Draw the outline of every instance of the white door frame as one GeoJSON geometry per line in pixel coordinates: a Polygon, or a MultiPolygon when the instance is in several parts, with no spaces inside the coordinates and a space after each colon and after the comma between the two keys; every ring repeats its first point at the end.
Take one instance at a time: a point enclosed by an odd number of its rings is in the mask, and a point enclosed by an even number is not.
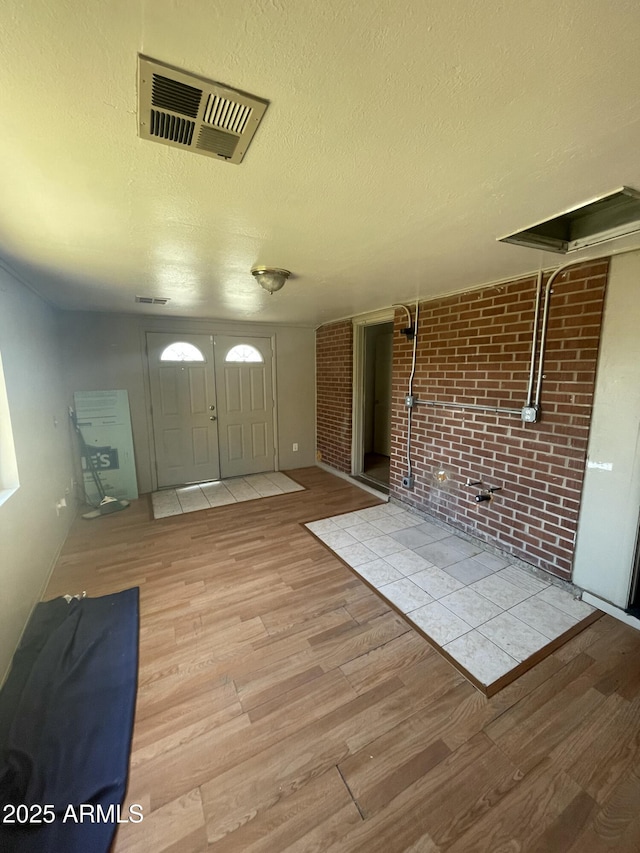
{"type": "MultiPolygon", "coordinates": [[[[273,440],[273,471],[279,471],[277,426],[278,422],[276,404],[277,397],[275,383],[276,373],[275,364],[276,356],[275,339],[274,335],[245,334],[233,332],[218,332],[213,335],[213,359],[216,389],[216,394],[219,401],[218,386],[218,371],[221,363],[216,360],[220,351],[216,352],[216,342],[224,338],[237,338],[239,343],[243,343],[257,347],[260,351],[260,345],[254,342],[258,341],[268,341],[268,346],[270,362],[269,378],[271,382],[271,428],[273,440]]],[[[219,449],[220,457],[220,477],[222,480],[222,455],[219,449]]],[[[219,435],[218,448],[221,444],[219,435]]],[[[229,479],[237,475],[232,475],[229,479]]]]}
{"type": "Polygon", "coordinates": [[[146,416],[147,438],[149,449],[149,476],[152,491],[158,491],[155,438],[153,427],[150,380],[149,371],[150,367],[146,341],[147,332],[167,333],[173,335],[179,340],[181,336],[193,334],[203,334],[210,335],[213,341],[216,334],[240,336],[269,338],[271,342],[272,357],[271,364],[272,374],[274,443],[275,447],[274,460],[275,471],[279,471],[278,401],[277,376],[277,360],[276,333],[262,333],[254,328],[249,330],[231,323],[228,327],[204,328],[198,323],[175,329],[168,324],[148,322],[139,326],[138,333],[143,368],[142,375],[146,409],[146,416]]]}
{"type": "Polygon", "coordinates": [[[355,476],[363,474],[364,448],[364,431],[365,415],[364,411],[365,397],[364,389],[365,375],[365,330],[367,326],[378,325],[394,321],[395,309],[392,307],[353,318],[353,366],[352,397],[352,435],[351,458],[351,474],[355,476]]]}

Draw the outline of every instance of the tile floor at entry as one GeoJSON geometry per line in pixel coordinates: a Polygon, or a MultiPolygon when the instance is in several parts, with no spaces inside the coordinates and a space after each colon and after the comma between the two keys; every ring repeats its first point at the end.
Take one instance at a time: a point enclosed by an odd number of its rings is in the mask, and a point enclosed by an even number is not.
{"type": "Polygon", "coordinates": [[[574,597],[571,592],[516,565],[421,517],[394,504],[387,504],[308,523],[306,527],[442,649],[490,694],[492,685],[500,680],[502,686],[509,681],[508,675],[526,660],[584,621],[586,626],[598,611],[574,597]]]}
{"type": "Polygon", "coordinates": [[[247,476],[158,491],[152,494],[153,517],[156,519],[275,495],[304,490],[302,486],[281,472],[269,472],[247,476]]]}

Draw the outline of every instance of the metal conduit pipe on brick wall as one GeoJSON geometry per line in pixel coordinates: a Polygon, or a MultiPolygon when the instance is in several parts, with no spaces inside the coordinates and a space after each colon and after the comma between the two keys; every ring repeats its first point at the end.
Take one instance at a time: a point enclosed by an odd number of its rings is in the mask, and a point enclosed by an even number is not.
{"type": "Polygon", "coordinates": [[[415,373],[418,338],[419,306],[419,302],[416,300],[415,311],[415,319],[412,325],[410,308],[402,304],[395,304],[391,307],[398,307],[404,310],[408,318],[408,327],[400,331],[406,335],[408,340],[413,339],[412,364],[411,371],[408,384],[406,400],[407,406],[407,417],[406,474],[402,479],[402,488],[413,489],[414,481],[411,457],[411,436],[413,400],[413,381],[415,373]]]}
{"type": "MultiPolygon", "coordinates": [[[[536,283],[536,293],[528,385],[524,406],[519,408],[475,405],[456,402],[442,402],[435,400],[422,400],[414,397],[412,393],[412,385],[413,373],[410,381],[406,402],[409,412],[414,405],[442,406],[447,408],[468,409],[520,416],[524,424],[537,422],[540,414],[541,387],[543,376],[544,355],[550,298],[553,292],[551,287],[558,275],[574,266],[581,266],[585,261],[573,261],[559,267],[550,274],[545,289],[544,300],[541,300],[543,272],[539,271],[536,283]],[[538,368],[535,398],[533,398],[533,391],[538,343],[538,331],[541,309],[542,305],[542,327],[538,361],[538,368]]],[[[414,367],[415,365],[415,345],[414,347],[414,367]]],[[[405,310],[409,310],[404,306],[400,305],[405,310]]],[[[416,303],[416,313],[419,307],[416,303]]]]}
{"type": "MultiPolygon", "coordinates": [[[[540,334],[541,298],[536,309],[536,275],[419,303],[419,342],[413,367],[413,344],[401,330],[406,327],[405,311],[398,310],[394,321],[392,411],[391,496],[501,551],[564,578],[570,578],[586,456],[603,306],[608,270],[608,259],[573,264],[553,298],[553,310],[548,313],[543,361],[538,350],[536,363],[544,368],[544,417],[536,423],[524,424],[518,415],[531,376],[532,334],[538,316],[536,342],[540,334]],[[434,400],[438,405],[416,407],[411,426],[411,469],[416,481],[413,490],[402,489],[402,477],[406,475],[408,430],[405,397],[411,373],[415,399],[434,400]],[[464,483],[469,479],[503,487],[492,501],[477,503],[464,483]],[[450,476],[444,487],[429,475],[443,468],[450,476]]],[[[327,464],[347,474],[350,470],[352,399],[352,321],[339,321],[317,329],[318,452],[327,464]]],[[[532,403],[535,374],[527,401],[532,403]]]]}
{"type": "Polygon", "coordinates": [[[570,577],[577,516],[581,493],[608,261],[574,263],[555,271],[555,281],[563,270],[568,274],[561,293],[554,297],[555,311],[547,313],[544,348],[534,350],[545,318],[536,280],[530,278],[421,303],[416,363],[413,369],[412,349],[399,331],[404,318],[397,314],[394,341],[394,395],[392,441],[391,495],[503,551],[564,578],[570,577]],[[532,404],[536,365],[545,368],[544,421],[527,424],[521,420],[523,404],[532,404]],[[406,402],[409,373],[414,372],[411,441],[413,490],[402,489],[408,432],[406,402]],[[476,502],[470,490],[461,488],[469,478],[502,488],[491,502],[476,502]],[[441,485],[432,473],[446,469],[450,476],[441,485]]]}

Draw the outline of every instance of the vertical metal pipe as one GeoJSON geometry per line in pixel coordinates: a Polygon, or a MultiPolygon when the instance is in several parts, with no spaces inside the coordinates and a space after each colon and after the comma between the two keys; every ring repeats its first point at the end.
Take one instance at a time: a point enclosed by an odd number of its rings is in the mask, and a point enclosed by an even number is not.
{"type": "MultiPolygon", "coordinates": [[[[413,380],[415,375],[418,335],[419,303],[417,299],[415,311],[415,326],[413,344],[412,365],[408,387],[408,392],[411,397],[413,393],[413,380]]],[[[412,415],[413,407],[408,407],[407,437],[407,449],[406,453],[407,459],[407,474],[410,478],[412,475],[411,450],[411,435],[412,415]]]]}
{"type": "Polygon", "coordinates": [[[546,346],[546,341],[551,289],[552,285],[559,274],[571,267],[583,264],[586,260],[581,260],[565,264],[556,269],[551,275],[548,280],[545,289],[541,335],[540,349],[538,363],[538,372],[534,405],[538,409],[540,401],[543,372],[544,357],[546,346]]]}
{"type": "Polygon", "coordinates": [[[536,296],[534,314],[534,322],[532,338],[532,344],[530,362],[530,368],[526,402],[526,406],[530,408],[534,382],[535,364],[537,345],[537,339],[539,320],[541,293],[542,287],[543,273],[541,269],[538,273],[536,285],[536,296]]]}

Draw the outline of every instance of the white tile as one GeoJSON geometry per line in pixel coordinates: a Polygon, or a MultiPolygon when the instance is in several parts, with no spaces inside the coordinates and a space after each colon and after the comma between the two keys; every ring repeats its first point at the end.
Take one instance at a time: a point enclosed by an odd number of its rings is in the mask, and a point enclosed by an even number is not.
{"type": "Polygon", "coordinates": [[[535,576],[531,573],[514,565],[511,565],[497,572],[496,575],[505,579],[511,583],[527,591],[529,595],[533,595],[541,591],[550,585],[550,582],[545,581],[535,576]]]}
{"type": "Polygon", "coordinates": [[[422,524],[424,520],[416,514],[406,510],[404,510],[400,513],[396,513],[391,517],[402,522],[406,528],[418,526],[422,524]]]}
{"type": "Polygon", "coordinates": [[[259,474],[243,478],[244,482],[258,493],[259,496],[264,497],[282,494],[282,489],[276,484],[267,478],[265,475],[259,474]]]}
{"type": "MultiPolygon", "coordinates": [[[[465,554],[453,546],[445,544],[440,540],[436,540],[431,543],[416,549],[420,555],[434,564],[442,568],[453,564],[465,559],[465,554]]],[[[422,524],[415,529],[421,530],[422,524]]]]}
{"type": "Polygon", "coordinates": [[[170,509],[174,508],[176,511],[181,512],[181,508],[175,489],[152,493],[152,504],[154,509],[170,509]]]}
{"type": "Polygon", "coordinates": [[[505,612],[478,627],[478,631],[518,661],[524,661],[549,643],[549,638],[534,629],[514,616],[511,612],[505,612]]]}
{"type": "Polygon", "coordinates": [[[459,536],[453,535],[449,535],[438,541],[443,545],[451,546],[464,555],[464,557],[472,557],[482,551],[481,547],[459,536]]]}
{"type": "Polygon", "coordinates": [[[210,508],[209,502],[198,485],[179,489],[176,490],[179,502],[184,512],[190,512],[210,508]]]}
{"type": "Polygon", "coordinates": [[[215,507],[233,504],[237,502],[231,493],[226,489],[214,492],[204,492],[211,507],[215,507]]]}
{"type": "Polygon", "coordinates": [[[579,620],[567,614],[534,595],[509,610],[512,614],[550,639],[554,639],[575,625],[579,620]]]}
{"type": "Polygon", "coordinates": [[[432,597],[425,591],[415,584],[408,578],[404,577],[391,583],[384,585],[379,588],[380,593],[394,603],[402,612],[407,613],[433,601],[432,597]]]}
{"type": "Polygon", "coordinates": [[[338,531],[340,529],[331,518],[328,518],[310,522],[305,525],[308,529],[318,536],[325,533],[334,532],[338,531]]]}
{"type": "Polygon", "coordinates": [[[458,581],[450,575],[435,566],[432,566],[411,575],[412,581],[417,584],[434,598],[439,599],[463,587],[463,584],[458,581]]]}
{"type": "Polygon", "coordinates": [[[390,533],[408,529],[418,526],[422,523],[421,519],[410,513],[405,511],[386,515],[385,517],[375,521],[376,525],[385,533],[390,533]]]}
{"type": "Polygon", "coordinates": [[[361,522],[357,524],[346,528],[347,532],[357,540],[360,541],[366,541],[378,537],[380,534],[376,527],[372,524],[368,522],[361,522]]]}
{"type": "Polygon", "coordinates": [[[417,530],[413,526],[405,529],[394,532],[390,534],[394,539],[408,548],[413,549],[421,547],[432,542],[434,540],[425,534],[417,530]]]}
{"type": "Polygon", "coordinates": [[[269,483],[273,483],[268,479],[264,473],[258,473],[254,474],[250,474],[240,478],[239,479],[255,488],[262,484],[269,483]]]}
{"type": "Polygon", "coordinates": [[[581,620],[592,614],[595,609],[581,600],[575,599],[571,593],[567,590],[551,585],[535,596],[560,610],[577,619],[581,620]]]}
{"type": "Polygon", "coordinates": [[[471,626],[469,625],[438,602],[435,601],[408,613],[408,618],[424,631],[427,635],[440,645],[444,646],[448,643],[471,630],[471,626]]]}
{"type": "Polygon", "coordinates": [[[474,628],[488,621],[502,612],[500,607],[467,587],[466,587],[441,598],[440,602],[474,628]]]}
{"type": "Polygon", "coordinates": [[[225,483],[231,494],[239,501],[257,499],[261,496],[256,490],[242,479],[233,479],[231,480],[227,480],[225,483]]]}
{"type": "Polygon", "coordinates": [[[372,522],[378,528],[379,533],[388,534],[396,532],[403,529],[408,526],[399,521],[401,514],[396,514],[398,515],[387,516],[379,518],[373,519],[372,522]]]}
{"type": "Polygon", "coordinates": [[[223,493],[229,494],[228,490],[222,481],[214,481],[206,483],[200,484],[200,488],[203,493],[209,498],[213,495],[223,493]]]}
{"type": "Polygon", "coordinates": [[[179,506],[176,508],[167,507],[160,509],[154,509],[153,516],[154,514],[154,519],[160,519],[183,514],[183,509],[179,506]]]}
{"type": "Polygon", "coordinates": [[[153,514],[156,519],[168,517],[174,515],[182,514],[183,511],[176,493],[173,489],[152,494],[152,500],[153,514]]]}
{"type": "Polygon", "coordinates": [[[430,536],[433,541],[443,539],[451,534],[445,529],[440,527],[434,523],[422,520],[422,522],[418,525],[416,529],[430,536]]]}
{"type": "Polygon", "coordinates": [[[492,574],[491,570],[478,561],[474,557],[470,557],[446,566],[444,570],[465,585],[469,585],[476,581],[492,574]]]}
{"type": "Polygon", "coordinates": [[[369,562],[373,562],[379,556],[369,549],[362,543],[358,543],[353,545],[336,549],[336,554],[350,566],[356,568],[360,565],[369,562]]]}
{"type": "Polygon", "coordinates": [[[471,584],[469,588],[482,595],[505,610],[509,609],[529,597],[528,592],[520,587],[514,585],[505,579],[499,576],[499,571],[479,580],[471,584]]]}
{"type": "Polygon", "coordinates": [[[402,579],[402,575],[392,567],[384,559],[377,559],[372,562],[360,564],[354,570],[373,585],[377,587],[402,579]]]}
{"type": "Polygon", "coordinates": [[[386,517],[385,509],[383,505],[378,505],[353,512],[353,515],[356,515],[360,521],[373,521],[373,520],[386,517]]]}
{"type": "Polygon", "coordinates": [[[405,550],[405,546],[390,537],[391,536],[383,535],[366,541],[367,546],[382,558],[392,554],[405,550]]]}
{"type": "Polygon", "coordinates": [[[463,666],[468,672],[485,685],[489,685],[513,669],[518,662],[476,630],[473,630],[445,645],[445,650],[463,666]]]}
{"type": "Polygon", "coordinates": [[[394,503],[388,502],[379,508],[387,515],[394,515],[406,511],[404,507],[394,503]]]}
{"type": "Polygon", "coordinates": [[[334,550],[356,544],[357,540],[349,534],[347,530],[338,529],[337,531],[324,532],[317,534],[328,547],[334,550]]]}
{"type": "Polygon", "coordinates": [[[290,492],[304,490],[303,486],[293,480],[285,474],[281,472],[269,472],[264,475],[277,486],[279,486],[282,492],[290,492]]]}
{"type": "Polygon", "coordinates": [[[404,550],[384,557],[392,566],[400,571],[403,575],[407,576],[431,567],[431,564],[412,550],[404,550]]]}
{"type": "Polygon", "coordinates": [[[473,557],[494,572],[506,567],[510,562],[506,559],[487,551],[481,551],[473,557]]]}
{"type": "Polygon", "coordinates": [[[358,516],[356,512],[330,517],[332,522],[338,529],[345,529],[363,522],[363,520],[358,516]]]}
{"type": "Polygon", "coordinates": [[[201,489],[208,501],[210,506],[218,506],[237,502],[233,496],[222,482],[218,482],[208,483],[201,486],[201,489]]]}

